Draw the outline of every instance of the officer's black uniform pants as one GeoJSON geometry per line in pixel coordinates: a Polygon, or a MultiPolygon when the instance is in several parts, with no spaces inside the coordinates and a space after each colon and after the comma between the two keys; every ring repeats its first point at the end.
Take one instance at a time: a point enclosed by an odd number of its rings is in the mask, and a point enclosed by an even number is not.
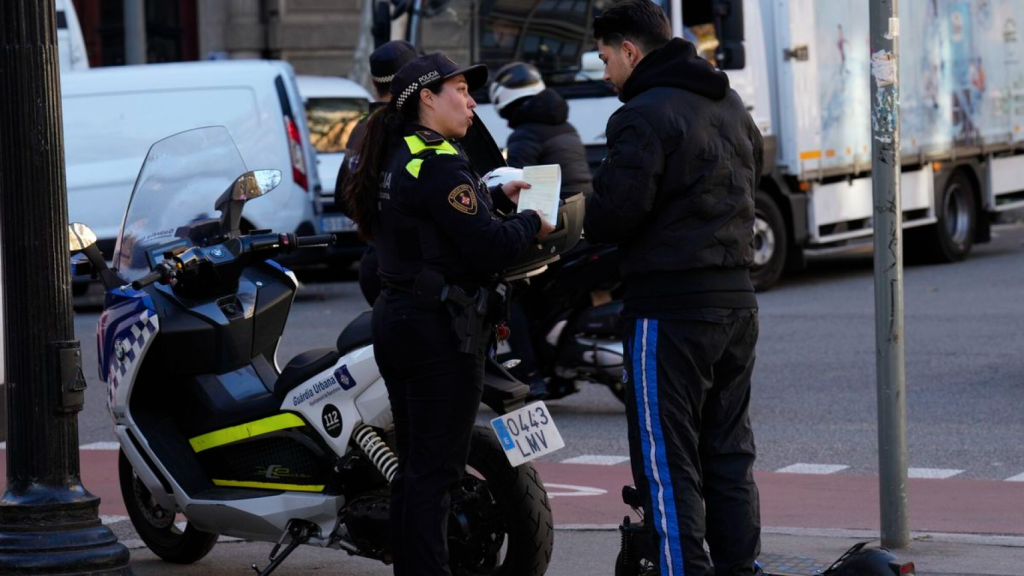
{"type": "Polygon", "coordinates": [[[662,576],[706,576],[710,565],[702,544],[706,538],[717,576],[754,574],[753,564],[760,550],[759,495],[752,476],[755,448],[748,410],[758,328],[757,310],[718,311],[718,316],[707,320],[660,320],[639,318],[628,320],[624,342],[627,355],[627,412],[631,461],[634,479],[646,502],[645,523],[653,529],[655,560],[662,576]]]}
{"type": "Polygon", "coordinates": [[[389,393],[397,436],[399,468],[393,484],[390,513],[394,574],[398,576],[449,576],[447,548],[447,524],[450,504],[449,491],[461,478],[466,468],[471,436],[482,393],[484,355],[475,356],[458,352],[458,343],[452,325],[452,317],[447,310],[425,311],[416,308],[408,296],[385,289],[374,306],[373,323],[374,353],[389,393]]]}

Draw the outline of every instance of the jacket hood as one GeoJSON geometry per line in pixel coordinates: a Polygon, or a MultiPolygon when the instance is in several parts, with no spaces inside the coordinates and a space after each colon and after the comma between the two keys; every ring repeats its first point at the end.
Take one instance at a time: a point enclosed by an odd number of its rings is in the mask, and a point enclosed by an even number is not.
{"type": "Polygon", "coordinates": [[[722,100],[728,95],[730,87],[728,77],[725,73],[714,68],[712,64],[698,55],[695,47],[691,42],[675,37],[670,42],[646,55],[639,63],[625,83],[620,96],[621,101],[626,102],[649,89],[657,87],[671,87],[680,88],[716,100],[722,100]]]}
{"type": "MultiPolygon", "coordinates": [[[[568,106],[563,97],[553,90],[547,89],[527,99],[514,110],[509,120],[509,127],[514,128],[522,124],[535,123],[558,125],[565,123],[568,118],[568,106]]],[[[514,101],[511,105],[518,104],[514,101]]]]}

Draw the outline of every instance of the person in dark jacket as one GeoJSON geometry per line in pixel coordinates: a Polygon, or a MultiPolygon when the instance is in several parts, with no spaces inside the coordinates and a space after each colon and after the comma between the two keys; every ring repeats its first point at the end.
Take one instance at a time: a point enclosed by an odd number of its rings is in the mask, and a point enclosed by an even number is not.
{"type": "Polygon", "coordinates": [[[648,0],[624,0],[598,16],[592,24],[606,75],[624,104],[607,122],[608,153],[594,179],[594,191],[586,205],[585,233],[590,241],[618,243],[625,286],[624,315],[629,319],[625,336],[628,427],[634,480],[644,499],[661,575],[705,575],[711,564],[702,544],[706,539],[717,576],[757,574],[755,562],[760,546],[759,497],[752,475],[755,447],[748,411],[758,329],[757,303],[749,273],[753,258],[754,196],[763,163],[762,137],[737,93],[730,89],[728,76],[698,56],[692,43],[672,36],[668,20],[658,5],[648,0]]]}
{"type": "MultiPolygon", "coordinates": [[[[345,155],[338,172],[335,187],[335,204],[347,213],[344,191],[347,180],[358,164],[359,158],[358,150],[365,133],[367,118],[375,111],[386,106],[391,100],[391,83],[397,73],[403,66],[417,57],[417,52],[412,44],[402,39],[384,43],[371,53],[369,60],[371,77],[378,100],[370,105],[370,112],[362,118],[353,129],[346,145],[345,155]]],[[[360,289],[365,299],[372,306],[381,292],[381,284],[378,274],[378,262],[374,245],[370,243],[360,261],[359,282],[360,289]]]]}
{"type": "Polygon", "coordinates": [[[497,73],[489,91],[490,99],[501,117],[507,120],[512,132],[507,141],[507,161],[509,166],[520,168],[527,166],[557,164],[562,168],[562,187],[561,196],[565,198],[580,193],[589,194],[593,191],[591,174],[586,155],[586,150],[576,130],[568,121],[568,105],[558,93],[546,88],[540,73],[534,66],[521,62],[513,62],[501,68],[497,73]]]}

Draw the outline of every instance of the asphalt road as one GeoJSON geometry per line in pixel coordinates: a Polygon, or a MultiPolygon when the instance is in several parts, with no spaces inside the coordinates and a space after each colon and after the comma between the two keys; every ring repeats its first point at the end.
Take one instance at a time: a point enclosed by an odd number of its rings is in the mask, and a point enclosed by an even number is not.
{"type": "MultiPolygon", "coordinates": [[[[910,467],[957,472],[957,477],[1002,480],[1024,473],[1024,422],[1021,390],[1024,384],[1024,225],[999,227],[992,242],[978,247],[967,261],[949,265],[907,267],[905,272],[906,364],[910,467]]],[[[759,452],[757,470],[772,471],[799,463],[847,466],[840,474],[875,474],[877,466],[876,400],[872,266],[870,254],[862,253],[813,262],[807,271],[785,278],[777,288],[759,295],[761,324],[752,413],[759,452]]],[[[550,404],[568,446],[551,459],[560,460],[585,455],[626,456],[624,409],[608,390],[596,385],[582,385],[580,393],[550,404]]],[[[366,308],[354,281],[302,285],[278,353],[282,364],[304,349],[330,346],[346,323],[366,308]]],[[[87,406],[80,419],[81,444],[114,440],[105,406],[105,391],[97,375],[94,350],[97,294],[80,299],[74,326],[86,352],[87,406]]]]}

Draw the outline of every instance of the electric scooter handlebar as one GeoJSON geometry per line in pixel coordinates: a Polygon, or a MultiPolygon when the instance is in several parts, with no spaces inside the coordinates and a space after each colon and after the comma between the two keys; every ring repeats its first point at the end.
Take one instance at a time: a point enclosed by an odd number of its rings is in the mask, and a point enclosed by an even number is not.
{"type": "Polygon", "coordinates": [[[136,290],[140,290],[156,282],[167,283],[173,278],[176,270],[176,266],[173,260],[164,260],[157,265],[156,269],[139,279],[131,282],[131,287],[136,290]]]}
{"type": "Polygon", "coordinates": [[[325,234],[323,235],[319,235],[299,237],[295,237],[297,248],[313,247],[323,247],[335,245],[338,237],[334,234],[325,234]]]}
{"type": "MultiPolygon", "coordinates": [[[[307,236],[298,236],[291,234],[264,233],[242,237],[240,244],[232,251],[239,255],[260,253],[265,260],[281,252],[289,253],[301,248],[330,246],[336,243],[338,237],[334,234],[307,236]]],[[[156,282],[165,284],[171,281],[181,272],[186,272],[197,269],[200,262],[209,260],[204,251],[194,248],[168,256],[156,266],[153,271],[131,283],[132,288],[140,290],[156,282]]]]}

